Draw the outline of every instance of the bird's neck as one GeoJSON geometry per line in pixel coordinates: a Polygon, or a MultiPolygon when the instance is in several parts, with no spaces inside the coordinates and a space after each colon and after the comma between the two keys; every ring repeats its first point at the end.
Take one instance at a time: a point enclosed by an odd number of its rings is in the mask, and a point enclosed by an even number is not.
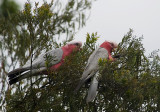
{"type": "Polygon", "coordinates": [[[101,43],[100,47],[105,48],[108,52],[110,55],[112,51],[112,46],[107,42],[106,42],[102,44],[101,43]]]}

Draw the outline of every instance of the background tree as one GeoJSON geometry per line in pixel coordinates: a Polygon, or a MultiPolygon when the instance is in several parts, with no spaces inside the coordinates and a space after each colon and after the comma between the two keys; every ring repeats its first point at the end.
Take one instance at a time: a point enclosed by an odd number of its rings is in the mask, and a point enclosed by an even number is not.
{"type": "Polygon", "coordinates": [[[0,9],[0,18],[1,18],[5,17],[5,19],[10,18],[12,15],[13,14],[18,12],[20,7],[19,6],[17,3],[11,0],[1,0],[0,9]]]}
{"type": "MultiPolygon", "coordinates": [[[[5,94],[7,89],[11,90],[12,93],[17,91],[17,88],[11,87],[8,86],[7,78],[6,73],[14,68],[25,64],[29,60],[32,64],[32,60],[36,58],[42,51],[44,52],[50,50],[51,48],[55,48],[65,44],[67,42],[72,40],[74,35],[80,28],[84,26],[88,16],[91,6],[92,0],[70,0],[65,2],[65,4],[58,0],[52,1],[49,3],[45,2],[41,5],[38,3],[33,4],[29,3],[30,2],[25,3],[23,10],[19,11],[15,8],[16,4],[12,6],[7,3],[11,3],[11,1],[4,0],[2,4],[1,10],[0,21],[0,53],[1,51],[0,57],[1,69],[0,75],[1,79],[0,81],[1,89],[0,87],[1,93],[1,106],[6,110],[6,99],[5,94]],[[14,6],[15,11],[10,10],[14,6]]],[[[26,83],[25,87],[29,88],[29,85],[26,83]]],[[[32,83],[32,80],[25,80],[27,81],[32,83]]],[[[14,86],[20,88],[22,86],[14,86]]]]}
{"type": "Polygon", "coordinates": [[[25,64],[28,59],[30,62],[39,55],[42,50],[46,51],[53,47],[55,48],[60,46],[73,39],[73,36],[79,26],[82,26],[82,19],[85,23],[85,19],[82,15],[86,9],[90,2],[75,1],[70,1],[63,10],[60,11],[55,8],[52,13],[51,8],[54,7],[59,7],[58,2],[44,3],[41,7],[36,3],[33,9],[30,3],[26,3],[24,10],[13,16],[7,24],[0,23],[3,27],[1,27],[0,32],[2,36],[1,50],[3,59],[2,63],[1,74],[4,78],[1,78],[1,84],[3,84],[2,95],[3,97],[1,101],[4,110],[11,112],[16,111],[55,111],[81,112],[114,111],[160,111],[160,97],[159,93],[160,87],[160,58],[157,53],[159,51],[154,51],[149,56],[145,56],[145,50],[142,43],[142,37],[138,38],[133,35],[133,31],[131,30],[124,36],[117,50],[112,54],[115,55],[120,54],[121,57],[114,62],[103,60],[99,60],[100,69],[99,74],[99,82],[98,93],[94,102],[86,104],[86,97],[89,83],[82,87],[78,93],[74,94],[73,92],[83,72],[87,60],[90,54],[95,50],[98,37],[96,33],[91,35],[87,34],[85,43],[82,49],[79,53],[75,53],[66,59],[65,58],[65,63],[58,72],[54,72],[46,76],[39,76],[24,80],[10,87],[7,83],[5,72],[15,67],[18,63],[21,65],[25,64]],[[58,37],[63,40],[62,44],[57,43],[58,37]],[[72,15],[69,14],[70,11],[73,15],[71,19],[66,19],[72,15]],[[82,7],[77,10],[76,6],[82,7]],[[69,13],[64,11],[68,9],[69,13]],[[14,25],[17,27],[10,27],[14,25]],[[59,12],[54,12],[55,10],[59,12]]]}

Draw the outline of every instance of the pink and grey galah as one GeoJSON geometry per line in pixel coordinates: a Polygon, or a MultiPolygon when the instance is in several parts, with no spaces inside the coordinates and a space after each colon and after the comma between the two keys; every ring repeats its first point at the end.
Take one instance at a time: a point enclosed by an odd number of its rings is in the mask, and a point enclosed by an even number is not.
{"type": "Polygon", "coordinates": [[[40,57],[39,57],[32,62],[32,66],[30,63],[23,66],[12,71],[7,74],[9,78],[9,84],[11,85],[25,78],[32,77],[30,76],[35,76],[41,74],[49,74],[47,73],[48,69],[48,67],[50,71],[54,71],[58,69],[64,62],[64,59],[71,54],[72,54],[73,51],[78,52],[80,48],[82,45],[83,44],[79,41],[73,41],[71,42],[70,42],[66,45],[60,48],[54,49],[49,51],[44,54],[40,55],[40,57]]]}
{"type": "Polygon", "coordinates": [[[106,41],[102,43],[90,56],[88,60],[87,64],[80,80],[78,85],[75,90],[76,93],[80,88],[88,79],[92,78],[92,80],[88,91],[88,95],[86,101],[86,102],[90,102],[93,101],[96,96],[97,92],[98,82],[98,69],[99,71],[98,63],[100,58],[103,59],[107,59],[113,61],[114,61],[114,59],[111,55],[111,53],[113,50],[113,49],[118,47],[118,45],[114,42],[112,42],[106,41]]]}

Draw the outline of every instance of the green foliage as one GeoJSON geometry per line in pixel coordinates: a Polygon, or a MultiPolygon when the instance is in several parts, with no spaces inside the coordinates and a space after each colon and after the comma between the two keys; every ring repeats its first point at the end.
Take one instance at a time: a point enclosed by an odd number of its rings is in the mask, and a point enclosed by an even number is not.
{"type": "MultiPolygon", "coordinates": [[[[56,48],[66,44],[66,42],[73,40],[74,35],[78,30],[84,26],[86,21],[88,12],[91,7],[92,0],[76,0],[78,1],[73,0],[67,1],[65,5],[58,0],[51,1],[50,3],[44,2],[40,7],[39,3],[32,4],[28,2],[25,4],[23,10],[17,12],[18,6],[12,2],[14,1],[4,0],[2,5],[5,7],[0,7],[6,10],[2,10],[8,12],[1,12],[0,19],[0,65],[0,86],[2,86],[0,93],[1,93],[2,99],[0,99],[0,104],[4,110],[11,111],[23,111],[16,105],[18,104],[11,102],[17,99],[16,102],[20,102],[22,98],[25,94],[23,93],[29,93],[27,94],[33,93],[32,96],[34,96],[34,87],[29,85],[33,83],[39,84],[42,78],[38,77],[33,78],[33,81],[29,79],[23,81],[19,83],[24,85],[22,86],[18,84],[16,88],[8,86],[7,75],[6,77],[7,72],[19,66],[24,65],[28,61],[32,62],[42,51],[47,51],[53,48],[56,48]],[[15,10],[10,11],[11,8],[16,6],[15,10]],[[12,97],[12,95],[16,97],[12,97]],[[18,108],[12,108],[16,107],[18,108]]],[[[24,110],[26,109],[28,111],[34,107],[30,102],[26,102],[24,110]]]]}
{"type": "Polygon", "coordinates": [[[17,3],[12,0],[2,0],[2,2],[0,6],[0,19],[4,17],[5,19],[9,19],[12,15],[18,12],[20,7],[19,6],[17,3]]]}
{"type": "Polygon", "coordinates": [[[112,55],[120,55],[120,58],[115,60],[114,62],[100,59],[99,64],[100,68],[99,73],[100,74],[99,79],[98,93],[94,102],[86,103],[86,97],[89,87],[89,83],[83,86],[77,94],[73,92],[78,83],[90,55],[96,49],[96,43],[98,38],[97,33],[87,34],[85,43],[82,49],[78,53],[74,52],[71,56],[67,57],[62,67],[57,71],[52,72],[48,75],[42,75],[23,80],[17,83],[12,86],[8,86],[6,73],[17,65],[17,61],[21,65],[25,64],[31,57],[31,61],[39,55],[42,50],[47,51],[53,47],[58,47],[73,39],[74,34],[78,28],[83,26],[86,19],[84,17],[85,13],[83,12],[89,7],[90,9],[90,2],[86,0],[85,1],[78,1],[70,0],[64,9],[59,9],[60,3],[53,1],[49,4],[45,3],[40,6],[36,2],[34,8],[30,3],[26,3],[24,9],[14,16],[11,16],[11,20],[6,22],[6,20],[2,19],[0,21],[0,30],[1,38],[0,47],[1,51],[0,58],[1,58],[0,79],[2,87],[1,90],[2,96],[1,103],[3,111],[14,112],[30,111],[63,112],[77,112],[81,111],[86,112],[96,112],[107,111],[111,112],[120,111],[160,111],[160,58],[156,51],[152,52],[149,57],[145,56],[145,50],[142,43],[142,37],[138,38],[133,35],[133,31],[131,30],[124,36],[121,43],[119,43],[118,48],[112,55]],[[61,38],[62,43],[57,42],[58,38],[61,38]]]}
{"type": "Polygon", "coordinates": [[[99,93],[97,97],[96,102],[100,102],[102,103],[98,103],[98,107],[100,106],[104,108],[101,108],[105,110],[116,111],[158,111],[159,109],[159,94],[156,93],[159,91],[159,77],[160,73],[158,69],[156,67],[152,68],[151,68],[153,61],[151,59],[156,60],[156,66],[159,66],[160,62],[159,57],[158,55],[152,57],[152,58],[153,59],[147,58],[144,54],[144,50],[143,46],[141,42],[142,38],[137,38],[132,34],[133,30],[130,30],[124,37],[119,45],[117,51],[113,54],[120,54],[121,58],[116,60],[115,62],[108,62],[105,66],[105,68],[101,70],[101,78],[99,90],[99,93]],[[152,73],[153,71],[157,71],[156,73],[152,73]]]}
{"type": "Polygon", "coordinates": [[[65,64],[57,71],[53,72],[49,75],[40,77],[32,84],[32,88],[28,87],[22,87],[22,84],[18,85],[16,84],[13,88],[8,90],[6,95],[7,111],[22,111],[21,108],[25,111],[65,111],[73,112],[84,111],[89,111],[93,112],[102,111],[158,111],[160,107],[159,108],[160,97],[159,92],[160,58],[155,50],[148,58],[144,54],[144,50],[143,46],[141,42],[142,38],[136,38],[132,33],[131,29],[124,37],[119,45],[118,49],[112,55],[120,54],[122,56],[114,62],[99,59],[100,71],[98,93],[94,102],[86,104],[86,97],[89,86],[88,82],[84,87],[83,86],[77,94],[73,92],[82,74],[87,60],[89,56],[93,51],[97,36],[93,36],[87,35],[86,42],[80,52],[74,53],[70,56],[65,59],[65,64]],[[16,92],[11,93],[16,87],[16,92]],[[88,37],[90,41],[87,41],[88,37]],[[91,49],[90,46],[94,46],[91,49]]]}
{"type": "Polygon", "coordinates": [[[90,37],[90,34],[88,33],[87,32],[86,43],[85,43],[87,46],[88,47],[92,50],[94,50],[96,45],[96,40],[97,42],[98,38],[101,38],[96,34],[98,33],[92,33],[90,37]]]}
{"type": "Polygon", "coordinates": [[[74,35],[77,30],[83,26],[86,20],[85,15],[85,10],[89,9],[91,4],[90,1],[86,2],[78,1],[74,2],[74,0],[70,0],[63,9],[61,7],[57,7],[62,4],[61,3],[57,1],[52,2],[48,4],[49,3],[45,3],[41,5],[40,7],[38,3],[35,3],[35,7],[33,7],[30,3],[26,3],[23,10],[18,13],[14,16],[11,17],[10,21],[2,20],[1,21],[0,26],[2,26],[0,29],[0,33],[3,37],[4,44],[4,48],[8,51],[8,55],[13,55],[12,58],[16,58],[16,60],[20,62],[20,65],[23,65],[30,58],[32,53],[34,53],[34,57],[38,56],[42,50],[46,50],[47,51],[53,47],[60,47],[60,45],[62,45],[57,43],[58,40],[64,41],[62,44],[72,40],[74,35]]]}
{"type": "MultiPolygon", "coordinates": [[[[53,72],[47,76],[43,76],[39,77],[38,78],[33,84],[32,82],[32,88],[27,89],[28,87],[26,88],[25,86],[22,90],[22,85],[16,84],[13,88],[8,91],[6,95],[7,95],[6,99],[7,103],[7,107],[6,107],[8,111],[22,111],[21,109],[21,108],[25,109],[23,111],[39,111],[37,110],[44,111],[52,111],[50,110],[57,111],[78,111],[76,107],[75,109],[75,104],[79,109],[80,107],[79,102],[76,98],[73,92],[80,77],[83,72],[85,66],[84,66],[88,58],[92,51],[88,45],[93,46],[96,42],[95,38],[98,38],[95,36],[90,37],[90,40],[95,40],[91,42],[86,42],[81,51],[77,53],[75,52],[70,56],[65,59],[65,64],[57,71],[53,72]],[[11,94],[11,90],[14,89],[15,87],[17,91],[15,93],[11,94]],[[31,102],[33,103],[28,103],[31,102]]],[[[83,96],[81,96],[81,101],[85,102],[83,100],[83,96]]],[[[27,85],[30,86],[30,85],[31,84],[27,85]]]]}

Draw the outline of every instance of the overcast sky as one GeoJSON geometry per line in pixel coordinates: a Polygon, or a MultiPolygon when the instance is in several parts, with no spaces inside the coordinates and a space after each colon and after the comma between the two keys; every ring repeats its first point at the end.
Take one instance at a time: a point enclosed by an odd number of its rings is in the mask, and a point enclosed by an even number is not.
{"type": "MultiPolygon", "coordinates": [[[[98,42],[100,44],[105,40],[112,40],[120,43],[123,37],[129,30],[130,27],[134,30],[134,34],[138,36],[139,37],[143,35],[144,39],[143,38],[143,43],[147,54],[154,50],[160,49],[160,0],[97,0],[97,1],[93,3],[92,9],[91,11],[91,15],[85,27],[80,30],[75,36],[75,40],[80,40],[84,43],[87,32],[90,33],[97,32],[100,36],[101,37],[98,42]]],[[[27,0],[17,0],[20,4],[24,4],[27,0]]],[[[33,0],[36,1],[43,1],[41,0],[33,0]]]]}

